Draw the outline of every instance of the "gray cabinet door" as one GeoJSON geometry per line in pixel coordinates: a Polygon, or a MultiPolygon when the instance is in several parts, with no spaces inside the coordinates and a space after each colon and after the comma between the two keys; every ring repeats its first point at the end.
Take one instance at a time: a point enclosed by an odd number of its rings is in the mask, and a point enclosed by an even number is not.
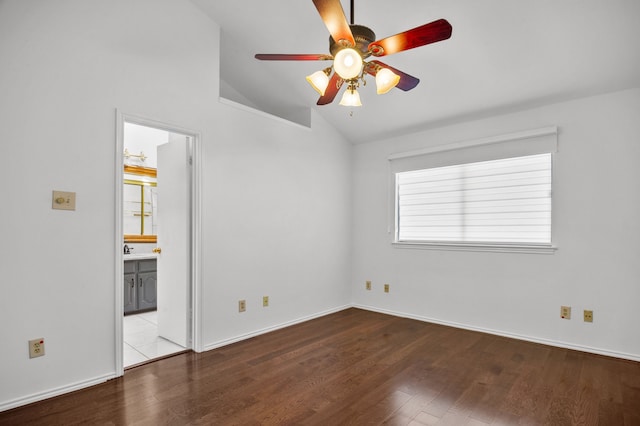
{"type": "Polygon", "coordinates": [[[136,273],[124,273],[124,313],[132,312],[137,310],[137,296],[136,273]]]}
{"type": "Polygon", "coordinates": [[[155,308],[157,304],[157,271],[151,272],[138,272],[138,309],[142,310],[145,309],[155,308]]]}

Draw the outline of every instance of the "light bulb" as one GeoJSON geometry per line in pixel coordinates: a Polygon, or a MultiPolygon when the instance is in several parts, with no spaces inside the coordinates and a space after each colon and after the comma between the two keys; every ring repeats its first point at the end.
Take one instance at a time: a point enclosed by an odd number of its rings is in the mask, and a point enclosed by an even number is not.
{"type": "Polygon", "coordinates": [[[348,88],[345,92],[339,104],[343,106],[349,106],[353,107],[362,106],[359,94],[355,88],[348,88]]]}
{"type": "Polygon", "coordinates": [[[334,62],[334,68],[340,77],[346,80],[352,79],[358,76],[361,72],[363,63],[361,55],[355,50],[351,48],[344,48],[335,55],[334,62]]]}
{"type": "Polygon", "coordinates": [[[377,94],[385,94],[398,84],[401,77],[386,68],[381,68],[376,74],[376,78],[377,94]]]}
{"type": "Polygon", "coordinates": [[[312,74],[306,77],[306,79],[313,88],[322,96],[324,96],[327,87],[329,83],[329,78],[327,74],[323,71],[317,71],[312,74]]]}

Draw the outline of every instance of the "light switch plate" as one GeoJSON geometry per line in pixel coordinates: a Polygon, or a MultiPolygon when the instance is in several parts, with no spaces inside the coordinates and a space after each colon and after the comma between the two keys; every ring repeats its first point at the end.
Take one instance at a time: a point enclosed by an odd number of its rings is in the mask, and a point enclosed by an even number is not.
{"type": "Polygon", "coordinates": [[[56,191],[54,189],[52,197],[52,209],[69,210],[76,210],[76,193],[72,192],[56,191]]]}

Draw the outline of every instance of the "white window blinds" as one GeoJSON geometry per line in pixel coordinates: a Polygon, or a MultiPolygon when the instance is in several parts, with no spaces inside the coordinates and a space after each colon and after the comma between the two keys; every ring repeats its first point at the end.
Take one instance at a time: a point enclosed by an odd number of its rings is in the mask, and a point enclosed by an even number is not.
{"type": "Polygon", "coordinates": [[[531,244],[551,244],[551,207],[552,157],[550,153],[539,154],[407,171],[396,173],[396,242],[518,243],[531,244]]]}

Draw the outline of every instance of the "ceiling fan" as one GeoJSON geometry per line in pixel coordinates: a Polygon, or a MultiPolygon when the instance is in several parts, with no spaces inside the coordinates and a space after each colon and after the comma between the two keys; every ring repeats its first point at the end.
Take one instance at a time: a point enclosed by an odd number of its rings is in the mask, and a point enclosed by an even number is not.
{"type": "Polygon", "coordinates": [[[392,36],[377,40],[374,32],[367,27],[354,24],[354,0],[351,0],[351,24],[347,21],[344,11],[339,0],[312,0],[330,34],[329,54],[256,54],[255,58],[261,60],[324,61],[332,60],[334,65],[307,76],[307,80],[320,95],[317,105],[325,105],[332,102],[345,82],[348,86],[339,105],[348,106],[362,106],[357,89],[362,81],[365,85],[364,74],[375,76],[378,94],[383,94],[395,87],[405,91],[411,90],[419,83],[419,79],[376,60],[363,62],[371,56],[381,57],[448,39],[452,32],[452,26],[443,18],[392,36]]]}

